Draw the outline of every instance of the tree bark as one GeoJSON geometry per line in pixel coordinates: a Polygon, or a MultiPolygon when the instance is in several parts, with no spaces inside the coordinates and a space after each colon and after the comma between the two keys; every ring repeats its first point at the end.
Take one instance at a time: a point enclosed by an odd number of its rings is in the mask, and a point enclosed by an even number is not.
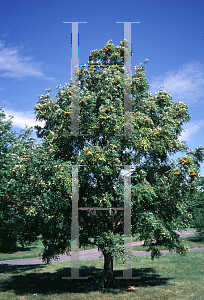
{"type": "Polygon", "coordinates": [[[108,272],[108,271],[113,272],[113,260],[111,256],[111,253],[102,254],[104,255],[104,270],[108,272]]]}

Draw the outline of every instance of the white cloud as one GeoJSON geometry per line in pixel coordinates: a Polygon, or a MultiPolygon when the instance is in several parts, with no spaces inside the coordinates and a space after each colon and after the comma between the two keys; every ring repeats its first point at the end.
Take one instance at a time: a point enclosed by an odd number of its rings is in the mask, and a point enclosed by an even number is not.
{"type": "Polygon", "coordinates": [[[6,114],[6,120],[8,120],[8,116],[10,115],[13,116],[12,122],[12,126],[15,127],[22,129],[25,128],[25,125],[28,125],[28,127],[33,127],[36,125],[42,126],[43,127],[45,123],[43,122],[35,121],[35,116],[33,112],[31,111],[25,111],[27,112],[20,111],[16,111],[8,109],[4,109],[4,113],[6,114]]]}
{"type": "Polygon", "coordinates": [[[160,87],[163,86],[163,89],[170,93],[175,101],[181,100],[187,104],[194,103],[198,101],[204,94],[204,65],[195,61],[191,63],[183,64],[179,70],[170,71],[163,75],[155,78],[150,83],[150,91],[154,92],[159,90],[160,87]]]}
{"type": "Polygon", "coordinates": [[[203,133],[204,127],[204,121],[193,121],[195,122],[190,122],[187,124],[186,124],[183,126],[184,130],[179,138],[180,142],[182,140],[189,142],[194,141],[195,136],[201,129],[203,133]]]}
{"type": "Polygon", "coordinates": [[[45,77],[41,69],[41,67],[42,63],[36,62],[34,62],[32,58],[28,56],[24,56],[21,52],[22,52],[19,47],[6,47],[3,42],[0,41],[0,77],[21,78],[27,77],[29,76],[37,78],[42,78],[51,79],[45,77]]]}

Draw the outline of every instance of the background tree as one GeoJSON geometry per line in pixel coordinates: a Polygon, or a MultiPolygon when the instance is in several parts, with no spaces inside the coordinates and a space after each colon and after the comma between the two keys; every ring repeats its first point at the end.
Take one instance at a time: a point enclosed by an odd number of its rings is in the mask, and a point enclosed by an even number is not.
{"type": "Polygon", "coordinates": [[[192,190],[192,194],[191,197],[188,202],[188,210],[192,215],[192,219],[191,226],[195,228],[196,228],[197,232],[198,232],[201,239],[204,239],[204,177],[200,176],[201,177],[198,177],[195,183],[195,189],[192,190]]]}
{"type": "Polygon", "coordinates": [[[64,167],[62,161],[54,160],[54,147],[44,142],[43,148],[35,143],[34,139],[30,137],[31,129],[22,130],[21,134],[11,133],[11,121],[4,121],[5,115],[2,110],[1,117],[1,162],[0,209],[0,215],[1,219],[0,226],[1,233],[0,238],[0,251],[3,252],[15,251],[18,241],[22,246],[29,245],[40,237],[42,239],[44,246],[43,258],[47,261],[59,254],[70,250],[71,206],[68,198],[71,196],[71,182],[70,169],[67,175],[67,166],[64,167]]]}
{"type": "Polygon", "coordinates": [[[0,251],[8,251],[16,249],[16,237],[14,233],[14,226],[13,221],[10,217],[10,210],[9,208],[11,199],[10,195],[7,191],[8,176],[9,172],[7,161],[9,156],[10,159],[9,147],[15,140],[15,133],[11,132],[12,123],[11,121],[11,116],[7,122],[6,117],[1,107],[0,109],[0,200],[1,198],[0,207],[0,251]]]}

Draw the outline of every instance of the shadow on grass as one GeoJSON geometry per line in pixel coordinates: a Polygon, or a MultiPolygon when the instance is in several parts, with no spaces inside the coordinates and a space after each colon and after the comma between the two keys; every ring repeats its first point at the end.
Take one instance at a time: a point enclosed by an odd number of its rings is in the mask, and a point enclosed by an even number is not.
{"type": "MultiPolygon", "coordinates": [[[[71,277],[71,268],[62,268],[53,273],[45,272],[45,265],[13,266],[1,265],[0,272],[11,275],[7,280],[1,281],[0,287],[0,291],[3,292],[11,290],[18,295],[33,294],[40,294],[45,295],[69,293],[88,293],[91,291],[98,291],[99,286],[90,278],[91,274],[95,279],[100,270],[94,267],[88,267],[84,266],[80,267],[79,274],[80,277],[89,277],[87,280],[81,279],[62,279],[62,277],[71,277]],[[21,275],[25,272],[29,273],[21,275]]],[[[142,268],[138,269],[132,269],[132,276],[141,278],[139,279],[121,279],[116,281],[119,282],[119,288],[110,288],[112,293],[116,294],[121,293],[121,289],[131,285],[135,287],[140,287],[155,286],[166,285],[171,278],[162,277],[152,268],[142,268]]],[[[124,272],[120,270],[114,270],[114,277],[122,277],[124,272]]],[[[100,290],[103,292],[107,291],[107,289],[100,290]]]]}
{"type": "Polygon", "coordinates": [[[17,252],[32,251],[37,247],[35,246],[25,247],[17,246],[15,250],[9,252],[5,252],[2,254],[13,254],[17,252]]]}
{"type": "Polygon", "coordinates": [[[202,236],[197,235],[196,236],[188,237],[187,240],[193,242],[197,243],[202,242],[204,242],[204,238],[200,237],[202,236]]]}

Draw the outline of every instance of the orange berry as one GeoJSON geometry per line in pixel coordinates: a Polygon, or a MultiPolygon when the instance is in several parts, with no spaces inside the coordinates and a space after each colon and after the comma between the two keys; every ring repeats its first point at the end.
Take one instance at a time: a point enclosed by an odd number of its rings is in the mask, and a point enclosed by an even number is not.
{"type": "Polygon", "coordinates": [[[88,156],[92,156],[93,155],[89,150],[86,155],[88,156]]]}

